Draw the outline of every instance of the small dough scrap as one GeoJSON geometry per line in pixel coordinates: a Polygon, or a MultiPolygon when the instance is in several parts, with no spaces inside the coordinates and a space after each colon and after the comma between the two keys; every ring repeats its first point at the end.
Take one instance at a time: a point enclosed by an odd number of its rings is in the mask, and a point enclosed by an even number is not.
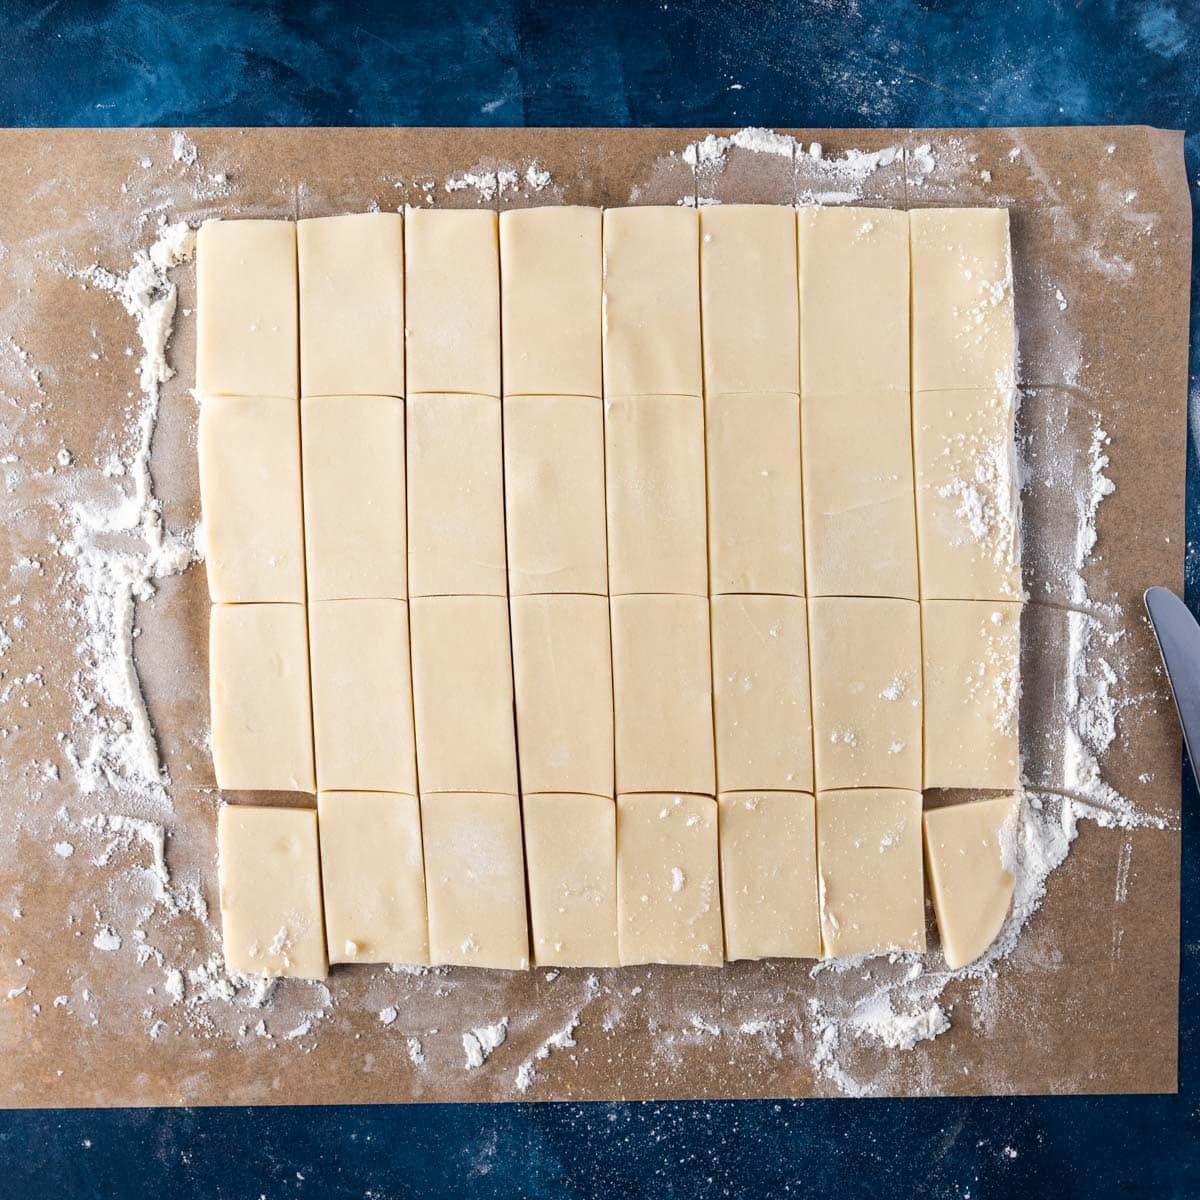
{"type": "Polygon", "coordinates": [[[907,391],[877,392],[821,397],[803,397],[803,463],[808,590],[812,596],[882,596],[918,599],[918,581],[910,403],[907,391]]]}
{"type": "Polygon", "coordinates": [[[1007,917],[1015,889],[1015,878],[1005,865],[1004,842],[1006,831],[1014,829],[1019,803],[1017,796],[1003,796],[925,811],[924,818],[925,852],[931,895],[947,967],[954,971],[978,959],[995,941],[1007,917]]]}
{"type": "Polygon", "coordinates": [[[626,792],[679,790],[711,795],[715,792],[715,777],[708,600],[698,597],[671,595],[615,596],[611,602],[617,791],[626,792]]]}
{"type": "Polygon", "coordinates": [[[910,212],[913,340],[912,351],[912,386],[917,390],[1014,388],[1016,347],[1008,209],[916,209],[910,212]]]}
{"type": "Polygon", "coordinates": [[[608,587],[607,544],[605,507],[604,422],[603,401],[592,396],[507,396],[503,402],[504,478],[509,584],[510,594],[567,593],[607,594],[608,587]]]}
{"type": "Polygon", "coordinates": [[[429,924],[430,959],[432,963],[523,970],[530,966],[520,808],[517,796],[454,792],[421,796],[421,807],[429,924]]]}
{"type": "Polygon", "coordinates": [[[297,227],[299,275],[301,394],[305,396],[354,395],[403,397],[405,384],[404,343],[404,273],[403,218],[399,213],[371,212],[300,220],[297,227]]]}
{"type": "Polygon", "coordinates": [[[819,958],[822,953],[818,903],[815,802],[811,794],[781,791],[723,793],[719,798],[719,836],[726,957],[730,960],[776,957],[819,958]]]}
{"type": "Polygon", "coordinates": [[[800,393],[800,355],[797,274],[797,238],[795,210],[789,206],[721,204],[700,209],[701,234],[700,256],[705,393],[782,392],[800,393]]]}
{"type": "Polygon", "coordinates": [[[404,601],[389,599],[317,601],[308,609],[317,779],[319,790],[396,792],[412,795],[417,793],[412,695],[410,671],[408,606],[404,601]]]}
{"type": "Polygon", "coordinates": [[[202,395],[299,397],[296,226],[290,221],[239,219],[205,221],[197,235],[197,320],[196,389],[202,395]]]}
{"type": "Polygon", "coordinates": [[[810,599],[809,608],[816,783],[818,792],[843,788],[920,788],[922,756],[922,692],[920,612],[918,604],[901,598],[835,598],[810,599]]]}
{"type": "Polygon", "coordinates": [[[418,769],[421,792],[486,792],[517,794],[517,774],[508,604],[504,598],[463,596],[414,599],[410,605],[412,666],[418,769]]]}
{"type": "Polygon", "coordinates": [[[497,213],[486,210],[433,210],[408,207],[405,219],[407,394],[423,392],[456,392],[499,397],[501,384],[500,297],[497,213]]]}
{"type": "Polygon", "coordinates": [[[525,850],[534,959],[538,965],[600,967],[618,965],[616,883],[616,806],[613,799],[586,794],[524,794],[523,801],[525,850]]]}
{"type": "Polygon", "coordinates": [[[702,397],[699,256],[699,218],[696,209],[673,206],[645,206],[605,210],[603,221],[604,267],[603,371],[605,397],[654,394],[702,397]]]}
{"type": "Polygon", "coordinates": [[[917,480],[917,510],[922,598],[1020,600],[1022,593],[1019,528],[1019,503],[1014,443],[1015,391],[1007,389],[918,393],[914,399],[913,421],[917,480]]]}
{"type": "Polygon", "coordinates": [[[721,792],[769,789],[810,792],[813,787],[812,738],[806,605],[803,598],[769,595],[729,595],[712,597],[711,608],[717,774],[718,787],[721,792]]]}
{"type": "Polygon", "coordinates": [[[602,328],[602,211],[598,208],[554,205],[502,212],[499,219],[502,306],[503,378],[505,395],[602,396],[601,332],[602,328]]]}
{"type": "Polygon", "coordinates": [[[984,601],[932,600],[923,604],[925,714],[925,788],[1016,788],[1019,779],[1018,716],[1020,693],[1020,604],[984,601]]]}
{"type": "Polygon", "coordinates": [[[301,509],[300,432],[297,401],[281,397],[205,396],[201,402],[197,440],[201,494],[207,544],[206,563],[210,595],[214,603],[304,602],[304,554],[301,509]]]}
{"type": "Polygon", "coordinates": [[[216,605],[211,609],[209,664],[213,759],[217,785],[220,789],[315,792],[306,618],[302,604],[254,604],[250,605],[216,605]]]}
{"type": "Polygon", "coordinates": [[[366,395],[305,398],[302,405],[305,542],[309,600],[376,598],[404,599],[407,595],[407,560],[405,478],[405,403],[397,397],[366,395]]]}
{"type": "Polygon", "coordinates": [[[512,596],[510,603],[520,780],[523,794],[542,792],[575,792],[613,796],[613,721],[609,602],[604,596],[576,595],[512,596]]]}
{"type": "Polygon", "coordinates": [[[707,596],[708,588],[704,413],[702,399],[684,396],[624,396],[605,400],[605,430],[610,591],[614,594],[665,593],[707,596]]]}
{"type": "Polygon", "coordinates": [[[325,918],[330,962],[422,964],[429,962],[427,921],[419,804],[416,796],[379,792],[329,791],[318,795],[321,868],[325,918]]]}
{"type": "Polygon", "coordinates": [[[769,593],[800,596],[805,594],[804,541],[802,500],[800,402],[794,394],[711,395],[707,399],[707,462],[709,549],[712,593],[769,593]]]}
{"type": "Polygon", "coordinates": [[[617,802],[617,894],[620,965],[659,963],[719,966],[724,959],[719,882],[717,803],[710,796],[667,793],[620,795],[617,802]]]}
{"type": "Polygon", "coordinates": [[[327,975],[319,861],[317,812],[307,809],[224,805],[218,814],[219,886],[224,963],[228,972],[251,977],[291,977],[323,980],[327,975]]]}
{"type": "Polygon", "coordinates": [[[858,789],[826,792],[817,796],[817,839],[823,955],[827,958],[909,951],[923,953],[926,945],[921,825],[922,798],[920,792],[889,789],[858,789]]]}
{"type": "Polygon", "coordinates": [[[507,596],[503,492],[503,454],[500,400],[485,395],[411,395],[407,402],[407,508],[409,552],[408,575],[410,596],[472,595],[507,596]]]}
{"type": "Polygon", "coordinates": [[[883,391],[909,390],[909,236],[908,213],[896,210],[852,207],[806,207],[799,210],[800,350],[803,395],[825,399],[843,395],[857,396],[883,391]]]}

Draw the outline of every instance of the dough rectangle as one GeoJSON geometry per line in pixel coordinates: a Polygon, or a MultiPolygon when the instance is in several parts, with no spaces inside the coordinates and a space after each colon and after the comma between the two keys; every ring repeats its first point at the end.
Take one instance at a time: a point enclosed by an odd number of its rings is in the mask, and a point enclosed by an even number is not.
{"type": "Polygon", "coordinates": [[[428,912],[430,962],[441,964],[513,969],[529,968],[529,946],[520,806],[516,795],[452,793],[421,794],[421,810],[428,912]]]}
{"type": "Polygon", "coordinates": [[[539,965],[600,967],[618,965],[616,885],[616,804],[612,798],[577,794],[526,794],[522,798],[526,864],[534,961],[539,965]]]}
{"type": "Polygon", "coordinates": [[[405,379],[404,346],[404,271],[403,218],[399,213],[375,212],[303,219],[297,225],[299,281],[301,395],[306,396],[351,395],[404,396],[405,379]]]}
{"type": "Polygon", "coordinates": [[[611,603],[617,792],[684,791],[713,795],[715,786],[708,600],[698,597],[671,595],[615,596],[611,603]]]}
{"type": "Polygon", "coordinates": [[[812,794],[782,791],[727,792],[719,796],[719,837],[726,957],[730,960],[777,957],[820,958],[821,948],[817,877],[815,804],[812,794]]]}
{"type": "Polygon", "coordinates": [[[409,207],[405,216],[407,394],[422,392],[458,392],[499,397],[501,384],[500,294],[497,213],[485,210],[430,210],[409,207]]]}
{"type": "Polygon", "coordinates": [[[433,597],[413,599],[410,604],[412,666],[418,771],[421,794],[440,792],[488,792],[516,795],[517,777],[508,603],[503,597],[433,597]]]}
{"type": "Polygon", "coordinates": [[[393,963],[419,965],[429,962],[427,921],[419,803],[415,796],[381,792],[330,791],[318,794],[321,871],[329,958],[331,962],[393,963]]]}
{"type": "Polygon", "coordinates": [[[398,397],[368,395],[308,397],[302,400],[304,525],[309,600],[378,598],[405,599],[407,595],[407,565],[404,401],[398,397]]]}
{"type": "Polygon", "coordinates": [[[218,814],[218,835],[223,955],[227,971],[247,976],[325,979],[327,968],[321,893],[317,814],[314,810],[224,805],[218,814]]]}
{"type": "Polygon", "coordinates": [[[509,590],[511,594],[571,593],[608,594],[608,574],[605,493],[604,401],[588,396],[533,396],[506,396],[503,407],[505,521],[507,540],[509,590]]]}
{"type": "Polygon", "coordinates": [[[288,221],[240,219],[206,221],[197,235],[197,326],[196,385],[198,393],[212,395],[299,397],[298,332],[298,297],[295,223],[288,221]]]}
{"type": "Polygon", "coordinates": [[[605,210],[603,221],[604,257],[603,361],[605,397],[650,394],[702,397],[699,255],[699,217],[696,210],[684,207],[647,206],[605,210]]]}
{"type": "Polygon", "coordinates": [[[219,789],[315,792],[307,632],[304,606],[291,604],[213,605],[210,616],[209,669],[213,760],[219,789]]]}
{"type": "Polygon", "coordinates": [[[716,966],[723,960],[718,848],[718,813],[713,797],[663,792],[617,797],[617,896],[620,963],[626,965],[656,962],[716,966]]]}
{"type": "Polygon", "coordinates": [[[510,603],[519,762],[522,793],[571,792],[613,796],[613,715],[609,607],[607,597],[586,595],[513,596],[510,603]]]}
{"type": "Polygon", "coordinates": [[[573,395],[599,397],[602,393],[602,212],[598,207],[548,206],[505,211],[499,217],[502,312],[503,378],[505,395],[573,395]]]}
{"type": "Polygon", "coordinates": [[[410,673],[408,605],[403,601],[390,599],[314,601],[308,610],[317,783],[319,790],[417,793],[412,694],[410,673]]]}
{"type": "Polygon", "coordinates": [[[206,535],[206,568],[211,599],[216,603],[305,602],[304,557],[301,504],[300,425],[297,401],[284,397],[204,396],[201,402],[197,439],[201,495],[206,535]]]}

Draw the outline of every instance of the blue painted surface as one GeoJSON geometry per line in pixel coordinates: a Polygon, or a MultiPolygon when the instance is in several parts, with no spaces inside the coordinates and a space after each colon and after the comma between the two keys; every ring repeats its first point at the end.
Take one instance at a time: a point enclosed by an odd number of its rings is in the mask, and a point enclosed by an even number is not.
{"type": "MultiPolygon", "coordinates": [[[[44,3],[0,0],[0,125],[359,124],[783,125],[804,126],[1147,123],[1188,130],[1189,176],[1200,187],[1200,9],[1188,0],[1082,3],[960,3],[710,0],[706,3],[396,3],[313,4],[302,14],[286,3],[44,3]]],[[[1163,1097],[558,1106],[545,1105],[0,1114],[0,1196],[23,1199],[126,1196],[375,1198],[412,1197],[771,1196],[1059,1197],[1200,1195],[1200,860],[1197,793],[1189,778],[1185,794],[1180,1096],[1163,1097]]],[[[1188,600],[1200,606],[1200,398],[1190,414],[1188,481],[1188,600]]],[[[1193,393],[1198,396],[1197,288],[1193,272],[1193,393]]]]}

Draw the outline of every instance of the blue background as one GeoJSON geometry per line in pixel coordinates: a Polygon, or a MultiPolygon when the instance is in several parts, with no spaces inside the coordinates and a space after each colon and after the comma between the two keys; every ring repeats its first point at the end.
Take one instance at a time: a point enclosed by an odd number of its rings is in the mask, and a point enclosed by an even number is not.
{"type": "MultiPolygon", "coordinates": [[[[0,125],[668,125],[893,126],[1142,123],[1185,129],[1193,191],[1200,188],[1200,8],[1186,0],[967,4],[856,0],[557,3],[266,3],[0,2],[0,125]]],[[[1196,792],[1189,775],[1185,793],[1180,1095],[1171,1097],[427,1107],[0,1113],[0,1195],[14,1200],[95,1196],[282,1197],[595,1196],[891,1196],[984,1198],[1002,1196],[1194,1196],[1200,1194],[1200,882],[1196,792]]],[[[1189,413],[1188,600],[1200,605],[1200,414],[1189,413]]],[[[1192,395],[1199,404],[1194,272],[1192,395]]]]}

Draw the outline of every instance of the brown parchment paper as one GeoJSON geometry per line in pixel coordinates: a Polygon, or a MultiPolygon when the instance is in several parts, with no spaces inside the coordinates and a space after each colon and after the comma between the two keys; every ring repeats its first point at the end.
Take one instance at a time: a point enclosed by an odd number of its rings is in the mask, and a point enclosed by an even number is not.
{"type": "MultiPolygon", "coordinates": [[[[866,1043],[841,1046],[839,1068],[875,1095],[1167,1091],[1176,1088],[1181,746],[1139,597],[1150,583],[1182,588],[1190,212],[1180,135],[1146,128],[917,131],[791,131],[835,157],[848,149],[931,145],[933,166],[918,153],[864,177],[852,202],[896,206],[1002,204],[1011,208],[1025,415],[1067,435],[1075,414],[1097,413],[1111,439],[1113,494],[1100,508],[1097,549],[1086,572],[1090,597],[1122,611],[1122,693],[1142,698],[1122,711],[1118,736],[1102,765],[1108,782],[1174,827],[1110,830],[1087,821],[1016,951],[988,982],[953,984],[942,997],[953,1023],[949,1033],[902,1053],[866,1043]]],[[[0,1105],[27,1106],[809,1096],[845,1090],[815,1063],[808,1005],[844,982],[803,962],[738,963],[723,968],[398,974],[379,968],[337,968],[324,998],[310,984],[284,983],[264,1008],[163,1003],[162,970],[92,946],[95,912],[113,912],[130,851],[101,867],[88,861],[85,837],[70,860],[52,853],[46,812],[121,811],[118,801],[79,796],[69,769],[49,782],[39,763],[62,763],[79,643],[71,620],[43,619],[6,652],[5,679],[40,671],[28,710],[3,709],[0,782],[9,814],[0,860],[0,1105]],[[507,1016],[509,1036],[480,1069],[465,1070],[462,1033],[507,1016]],[[532,1060],[538,1046],[579,1016],[573,1044],[532,1060]],[[537,1081],[524,1094],[514,1087],[518,1066],[531,1059],[537,1081]],[[406,1038],[419,1037],[424,1063],[412,1062],[406,1038]],[[746,1033],[765,1020],[771,1036],[746,1033]]],[[[72,273],[94,262],[123,271],[161,215],[196,222],[213,215],[308,216],[407,204],[484,204],[477,187],[446,191],[443,181],[473,168],[538,163],[552,183],[503,189],[492,205],[792,201],[838,186],[805,159],[729,148],[723,166],[687,163],[681,149],[710,130],[189,130],[197,160],[173,156],[170,130],[0,131],[0,340],[9,335],[41,370],[38,386],[0,394],[21,434],[22,460],[49,470],[61,445],[83,463],[112,441],[137,390],[126,348],[137,340],[119,304],[72,273]]],[[[216,914],[215,793],[207,748],[207,586],[201,565],[165,582],[138,613],[137,663],[173,792],[167,856],[174,873],[195,871],[216,914]]],[[[1053,744],[1062,627],[1075,600],[1041,552],[1040,525],[1052,542],[1060,496],[1027,496],[1027,582],[1033,597],[1024,645],[1023,753],[1041,771],[1041,747],[1053,744]]],[[[185,266],[171,358],[180,372],[164,389],[152,465],[167,524],[184,527],[200,516],[195,458],[193,275],[185,266]]],[[[60,532],[60,511],[35,472],[11,488],[0,533],[0,606],[16,592],[51,615],[69,590],[48,538],[60,532]],[[6,578],[36,546],[44,567],[6,578]]],[[[144,924],[148,940],[185,971],[216,949],[219,923],[166,915],[144,924]]],[[[1054,788],[1052,763],[1039,779],[1054,788]]]]}

